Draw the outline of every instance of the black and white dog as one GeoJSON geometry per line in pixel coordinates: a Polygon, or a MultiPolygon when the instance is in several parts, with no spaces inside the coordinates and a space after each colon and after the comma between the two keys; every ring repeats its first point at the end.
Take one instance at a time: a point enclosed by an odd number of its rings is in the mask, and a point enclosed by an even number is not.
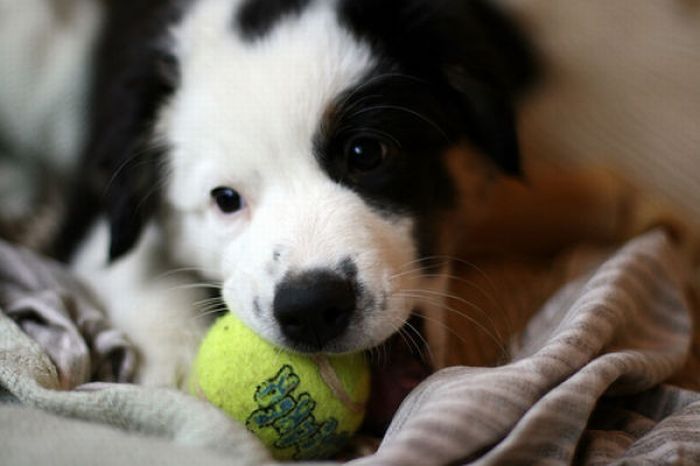
{"type": "Polygon", "coordinates": [[[439,310],[445,283],[445,267],[425,267],[435,256],[449,255],[460,234],[454,215],[466,213],[493,171],[514,175],[520,170],[513,104],[514,97],[533,76],[532,58],[519,33],[491,4],[481,0],[111,0],[103,2],[83,163],[69,221],[59,246],[73,250],[73,266],[107,302],[112,320],[133,339],[143,353],[142,383],[175,384],[184,375],[207,324],[196,316],[194,302],[203,299],[202,290],[170,270],[190,271],[221,289],[222,304],[268,341],[302,352],[350,352],[375,347],[401,328],[417,307],[439,310]]]}

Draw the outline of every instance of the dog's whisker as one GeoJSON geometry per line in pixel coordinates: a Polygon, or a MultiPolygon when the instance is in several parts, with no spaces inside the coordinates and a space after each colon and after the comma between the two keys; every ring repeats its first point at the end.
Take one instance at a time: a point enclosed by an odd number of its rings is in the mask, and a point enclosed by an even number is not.
{"type": "Polygon", "coordinates": [[[202,309],[198,310],[197,316],[201,316],[210,314],[214,313],[229,310],[224,306],[220,305],[218,306],[214,306],[204,309],[202,309]]]}
{"type": "Polygon", "coordinates": [[[228,306],[226,304],[220,296],[214,296],[216,297],[201,300],[194,303],[194,307],[199,313],[206,312],[213,310],[219,311],[224,310],[228,310],[228,306]]]}
{"type": "Polygon", "coordinates": [[[170,287],[165,289],[165,291],[171,292],[175,291],[193,289],[221,290],[220,286],[216,284],[206,283],[191,283],[189,284],[183,284],[170,287]]]}
{"type": "MultiPolygon", "coordinates": [[[[378,367],[383,367],[389,363],[389,351],[387,347],[386,342],[375,346],[368,349],[367,353],[370,363],[374,362],[374,365],[378,367]]],[[[399,334],[401,327],[400,323],[398,326],[394,321],[390,320],[387,323],[392,330],[392,334],[399,334]]]]}
{"type": "Polygon", "coordinates": [[[422,361],[423,356],[418,345],[412,337],[403,327],[399,327],[396,332],[403,341],[407,348],[412,352],[414,351],[419,354],[422,361]]]}
{"type": "Polygon", "coordinates": [[[469,280],[461,276],[456,275],[447,273],[434,273],[432,274],[421,274],[420,276],[424,278],[445,278],[450,280],[468,285],[471,287],[475,288],[486,297],[491,296],[483,288],[479,287],[477,282],[473,280],[469,280]]]}
{"type": "Polygon", "coordinates": [[[211,305],[212,303],[221,304],[225,304],[224,300],[219,296],[215,296],[207,298],[195,301],[193,304],[196,307],[211,305]]]}
{"type": "MultiPolygon", "coordinates": [[[[442,320],[423,314],[418,314],[412,313],[412,315],[417,315],[421,317],[425,321],[434,323],[442,328],[460,342],[465,345],[469,344],[467,340],[463,335],[461,335],[444,322],[442,320]]],[[[507,348],[504,344],[497,343],[501,361],[505,361],[511,356],[507,348]]]]}
{"type": "Polygon", "coordinates": [[[222,302],[224,302],[221,296],[216,296],[212,297],[206,298],[196,301],[193,303],[195,306],[208,304],[212,302],[224,303],[222,302]]]}
{"type": "MultiPolygon", "coordinates": [[[[476,272],[479,276],[483,278],[489,289],[479,286],[477,282],[468,280],[453,274],[442,273],[436,274],[431,274],[419,273],[424,268],[414,269],[413,272],[417,273],[417,278],[439,278],[443,277],[469,285],[478,291],[492,303],[496,308],[500,309],[503,315],[507,317],[506,307],[501,299],[497,288],[494,283],[486,272],[474,263],[459,257],[446,255],[435,255],[422,257],[406,264],[412,264],[430,261],[445,261],[445,263],[454,263],[463,265],[476,272]]],[[[510,319],[505,319],[506,332],[510,335],[512,326],[510,319]]],[[[402,275],[396,274],[388,279],[395,280],[402,275]]],[[[423,266],[427,268],[431,266],[423,266]]]]}
{"type": "Polygon", "coordinates": [[[404,266],[419,263],[436,260],[445,261],[449,261],[449,257],[440,255],[432,255],[430,256],[422,256],[414,259],[405,263],[404,266]]]}
{"type": "MultiPolygon", "coordinates": [[[[428,344],[420,333],[408,320],[402,321],[398,322],[399,333],[406,333],[412,344],[419,356],[422,362],[426,362],[425,355],[421,349],[421,345],[416,342],[411,334],[412,333],[408,330],[412,330],[420,339],[424,345],[428,350],[430,359],[432,359],[433,355],[428,346],[428,344]]],[[[403,297],[404,301],[404,306],[408,306],[409,304],[407,299],[403,297]]],[[[407,343],[408,348],[412,346],[407,343]]]]}
{"type": "Polygon", "coordinates": [[[487,278],[485,272],[475,264],[460,257],[447,255],[432,255],[430,256],[425,256],[415,259],[404,264],[398,269],[402,271],[405,268],[412,265],[417,264],[430,263],[425,265],[421,265],[420,268],[434,268],[438,266],[442,267],[454,263],[463,265],[477,271],[485,278],[487,278]]]}
{"type": "MultiPolygon", "coordinates": [[[[451,334],[463,343],[467,343],[465,339],[451,328],[445,323],[433,317],[419,313],[413,312],[410,315],[416,315],[428,321],[435,322],[443,327],[451,334]]],[[[402,291],[391,297],[396,298],[406,298],[419,299],[413,294],[408,295],[403,292],[407,290],[400,290],[402,291]]],[[[483,312],[483,310],[471,302],[472,305],[470,306],[480,311],[486,315],[490,322],[489,323],[495,327],[495,324],[488,314],[483,312]]],[[[442,303],[438,296],[435,296],[435,300],[431,298],[431,302],[442,303]]],[[[447,275],[445,275],[449,278],[460,278],[447,275]]],[[[499,334],[498,336],[499,340],[503,337],[499,334]]],[[[423,341],[428,345],[424,338],[423,341]]],[[[416,290],[420,292],[424,290],[416,290]]],[[[409,291],[417,291],[415,290],[408,290],[409,291]]],[[[438,295],[440,293],[434,292],[438,295]]],[[[469,281],[465,280],[463,281],[467,282],[469,281]]]]}
{"type": "Polygon", "coordinates": [[[413,277],[418,278],[423,278],[440,277],[447,274],[429,274],[425,273],[429,266],[424,266],[402,272],[394,274],[389,277],[389,280],[395,280],[401,278],[409,278],[413,277]]]}
{"type": "MultiPolygon", "coordinates": [[[[498,305],[498,304],[490,293],[482,287],[480,287],[477,281],[467,279],[461,276],[448,273],[422,273],[418,270],[414,270],[415,278],[436,279],[438,278],[460,283],[464,284],[478,291],[483,296],[489,299],[494,304],[498,305]]],[[[389,281],[404,275],[405,274],[397,274],[397,276],[389,276],[389,281]]]]}
{"type": "Polygon", "coordinates": [[[432,364],[435,358],[429,344],[418,329],[407,320],[400,331],[405,332],[412,342],[422,362],[429,364],[432,364]],[[415,334],[418,340],[417,342],[411,335],[411,332],[415,334]],[[428,359],[426,359],[426,351],[428,354],[428,359]],[[425,347],[425,351],[421,349],[425,347]]]}
{"type": "Polygon", "coordinates": [[[462,265],[467,267],[477,272],[487,283],[491,287],[493,292],[498,292],[497,288],[486,272],[480,267],[476,264],[463,258],[455,256],[445,255],[437,255],[433,256],[430,256],[430,259],[439,259],[462,265]]]}
{"type": "Polygon", "coordinates": [[[204,310],[203,310],[192,316],[193,320],[197,320],[210,316],[218,314],[227,312],[228,310],[227,308],[223,307],[214,307],[216,308],[212,308],[204,310]]]}
{"type": "Polygon", "coordinates": [[[402,277],[410,277],[413,275],[416,277],[437,277],[447,274],[439,273],[429,273],[429,270],[432,270],[436,268],[447,271],[450,265],[448,261],[441,261],[440,263],[420,265],[414,265],[423,263],[428,261],[421,259],[408,262],[400,267],[398,272],[390,275],[389,280],[395,280],[402,277]],[[415,267],[408,269],[409,266],[415,266],[415,267]]]}
{"type": "Polygon", "coordinates": [[[463,277],[450,274],[426,274],[421,277],[428,278],[440,278],[444,276],[451,281],[461,283],[470,287],[476,290],[492,304],[501,311],[503,315],[507,315],[502,302],[496,298],[495,293],[491,293],[474,280],[468,280],[463,277]]]}
{"type": "MultiPolygon", "coordinates": [[[[443,273],[435,274],[424,274],[414,270],[415,276],[413,277],[410,275],[399,274],[389,277],[389,281],[402,277],[430,279],[444,279],[457,282],[462,283],[475,289],[476,290],[497,308],[501,310],[504,316],[508,316],[503,305],[495,296],[475,281],[466,279],[452,274],[443,273]]],[[[462,302],[465,300],[454,295],[446,295],[444,296],[462,302]]],[[[506,322],[508,333],[510,333],[510,321],[506,322]]],[[[470,307],[474,307],[472,302],[470,307]]],[[[433,293],[439,293],[434,291],[433,291],[433,293]]]]}
{"type": "Polygon", "coordinates": [[[224,303],[224,300],[221,294],[215,294],[217,295],[213,295],[206,297],[205,297],[195,302],[195,304],[203,304],[211,302],[217,302],[224,303]]]}
{"type": "Polygon", "coordinates": [[[209,305],[197,308],[196,311],[197,314],[202,314],[207,313],[213,310],[227,310],[227,308],[224,304],[220,303],[211,303],[209,305]]]}
{"type": "Polygon", "coordinates": [[[432,305],[447,311],[468,321],[477,327],[496,344],[503,353],[507,353],[507,351],[499,331],[495,333],[491,331],[483,324],[473,317],[463,312],[448,305],[441,300],[435,297],[430,297],[416,293],[412,294],[409,292],[402,292],[401,296],[412,298],[419,301],[425,302],[432,305]]]}
{"type": "Polygon", "coordinates": [[[107,193],[111,189],[113,185],[122,173],[127,167],[131,168],[140,166],[151,162],[147,160],[140,161],[138,164],[134,165],[133,162],[138,159],[142,157],[148,153],[148,149],[145,145],[138,150],[133,151],[130,155],[126,157],[124,161],[119,164],[112,174],[110,178],[105,185],[103,195],[107,193]]]}
{"type": "Polygon", "coordinates": [[[194,305],[195,309],[200,311],[212,308],[213,307],[227,307],[225,303],[223,301],[219,300],[210,300],[212,301],[202,303],[200,304],[196,304],[194,305]]]}
{"type": "Polygon", "coordinates": [[[158,180],[143,196],[137,205],[136,204],[135,210],[138,211],[142,209],[149,199],[159,193],[166,184],[168,180],[164,177],[158,180]]]}
{"type": "Polygon", "coordinates": [[[405,328],[407,328],[415,334],[418,339],[418,340],[425,348],[429,350],[429,345],[427,341],[422,334],[411,322],[407,320],[404,325],[405,328]]]}
{"type": "Polygon", "coordinates": [[[384,345],[380,345],[370,349],[370,362],[372,362],[378,367],[383,367],[385,360],[383,357],[385,350],[384,345]]]}
{"type": "Polygon", "coordinates": [[[201,274],[205,274],[209,271],[207,269],[199,267],[183,267],[179,268],[176,268],[168,270],[158,275],[153,279],[159,280],[180,274],[196,273],[201,274]]]}
{"type": "MultiPolygon", "coordinates": [[[[397,334],[404,342],[408,347],[411,347],[405,336],[402,332],[403,321],[394,321],[392,320],[387,322],[392,329],[392,334],[397,334]]],[[[391,364],[390,354],[390,350],[388,344],[382,344],[380,347],[381,354],[383,361],[384,367],[391,364]]]]}
{"type": "Polygon", "coordinates": [[[223,307],[221,308],[215,308],[207,310],[203,312],[200,312],[192,316],[191,315],[191,320],[195,321],[223,312],[227,311],[227,308],[223,307]]]}
{"type": "Polygon", "coordinates": [[[467,344],[467,340],[461,335],[440,319],[430,316],[429,316],[424,313],[415,313],[415,312],[411,314],[419,317],[425,321],[428,322],[434,323],[445,329],[445,330],[463,344],[467,344]]]}
{"type": "Polygon", "coordinates": [[[421,263],[420,268],[437,267],[435,266],[443,267],[450,264],[452,262],[448,256],[423,256],[407,262],[398,268],[400,271],[404,271],[408,267],[421,263]]]}
{"type": "Polygon", "coordinates": [[[469,307],[479,312],[487,318],[490,325],[492,325],[497,334],[500,339],[504,339],[500,333],[491,313],[486,312],[483,308],[479,306],[475,303],[464,298],[450,293],[424,289],[405,289],[407,290],[402,290],[410,293],[425,294],[432,296],[438,299],[443,298],[453,300],[469,307]]]}
{"type": "Polygon", "coordinates": [[[437,255],[424,256],[416,259],[412,261],[408,262],[408,264],[424,262],[429,261],[443,261],[446,263],[457,263],[468,267],[474,269],[483,273],[483,272],[476,264],[461,257],[449,255],[441,254],[435,254],[437,255]]]}
{"type": "Polygon", "coordinates": [[[365,352],[367,359],[368,363],[370,363],[371,364],[374,360],[376,349],[375,347],[368,348],[365,352]]]}
{"type": "Polygon", "coordinates": [[[373,347],[374,363],[377,367],[385,367],[387,363],[387,349],[385,345],[381,345],[374,348],[373,347]]]}
{"type": "MultiPolygon", "coordinates": [[[[390,362],[389,350],[386,345],[382,345],[380,348],[380,352],[379,354],[380,358],[380,362],[385,368],[390,362]]],[[[395,331],[399,331],[397,326],[395,331]]]]}

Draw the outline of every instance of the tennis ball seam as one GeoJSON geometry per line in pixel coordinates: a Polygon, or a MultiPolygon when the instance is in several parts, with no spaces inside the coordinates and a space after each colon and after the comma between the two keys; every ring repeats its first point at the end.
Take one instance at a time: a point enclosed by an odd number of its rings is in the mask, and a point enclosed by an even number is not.
{"type": "Polygon", "coordinates": [[[358,403],[353,400],[350,395],[345,389],[336,371],[332,366],[326,355],[314,355],[312,358],[316,364],[321,378],[331,391],[335,397],[341,401],[345,406],[348,409],[357,413],[363,412],[365,408],[365,403],[358,403]]]}

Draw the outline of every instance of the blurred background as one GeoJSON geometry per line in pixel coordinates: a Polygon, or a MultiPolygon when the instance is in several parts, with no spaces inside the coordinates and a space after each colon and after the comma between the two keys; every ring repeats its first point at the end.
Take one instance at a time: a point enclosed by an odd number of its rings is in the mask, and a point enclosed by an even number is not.
{"type": "Polygon", "coordinates": [[[525,106],[521,120],[523,141],[528,158],[543,157],[561,164],[592,164],[608,166],[677,205],[695,219],[700,220],[700,2],[693,0],[577,0],[559,1],[537,0],[505,0],[505,4],[520,18],[541,52],[546,68],[545,83],[525,106]]]}
{"type": "MultiPolygon", "coordinates": [[[[540,51],[545,68],[544,83],[524,104],[521,115],[521,136],[528,165],[545,160],[557,166],[605,166],[680,210],[694,224],[700,217],[700,3],[696,0],[497,0],[517,17],[540,51]]],[[[57,201],[70,158],[80,144],[84,127],[79,118],[90,73],[87,58],[92,51],[90,41],[99,26],[98,0],[21,0],[0,0],[0,219],[1,230],[32,246],[44,244],[63,206],[57,201]],[[42,160],[48,152],[58,163],[48,167],[42,160]],[[84,71],[79,77],[69,73],[76,66],[84,71]],[[31,56],[19,44],[31,44],[31,56]],[[35,185],[29,181],[39,178],[43,181],[35,185]]]]}

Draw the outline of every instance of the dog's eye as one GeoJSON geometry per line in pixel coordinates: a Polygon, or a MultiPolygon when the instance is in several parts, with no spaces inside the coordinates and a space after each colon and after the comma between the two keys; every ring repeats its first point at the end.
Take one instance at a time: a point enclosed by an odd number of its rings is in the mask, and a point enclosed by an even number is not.
{"type": "Polygon", "coordinates": [[[364,173],[375,170],[383,164],[389,154],[389,146],[378,139],[369,137],[357,137],[349,141],[346,146],[345,151],[349,168],[353,172],[364,173]]]}
{"type": "Polygon", "coordinates": [[[230,214],[235,212],[243,208],[244,204],[243,200],[239,193],[232,189],[227,187],[219,187],[211,190],[211,195],[218,207],[223,213],[230,214]]]}

